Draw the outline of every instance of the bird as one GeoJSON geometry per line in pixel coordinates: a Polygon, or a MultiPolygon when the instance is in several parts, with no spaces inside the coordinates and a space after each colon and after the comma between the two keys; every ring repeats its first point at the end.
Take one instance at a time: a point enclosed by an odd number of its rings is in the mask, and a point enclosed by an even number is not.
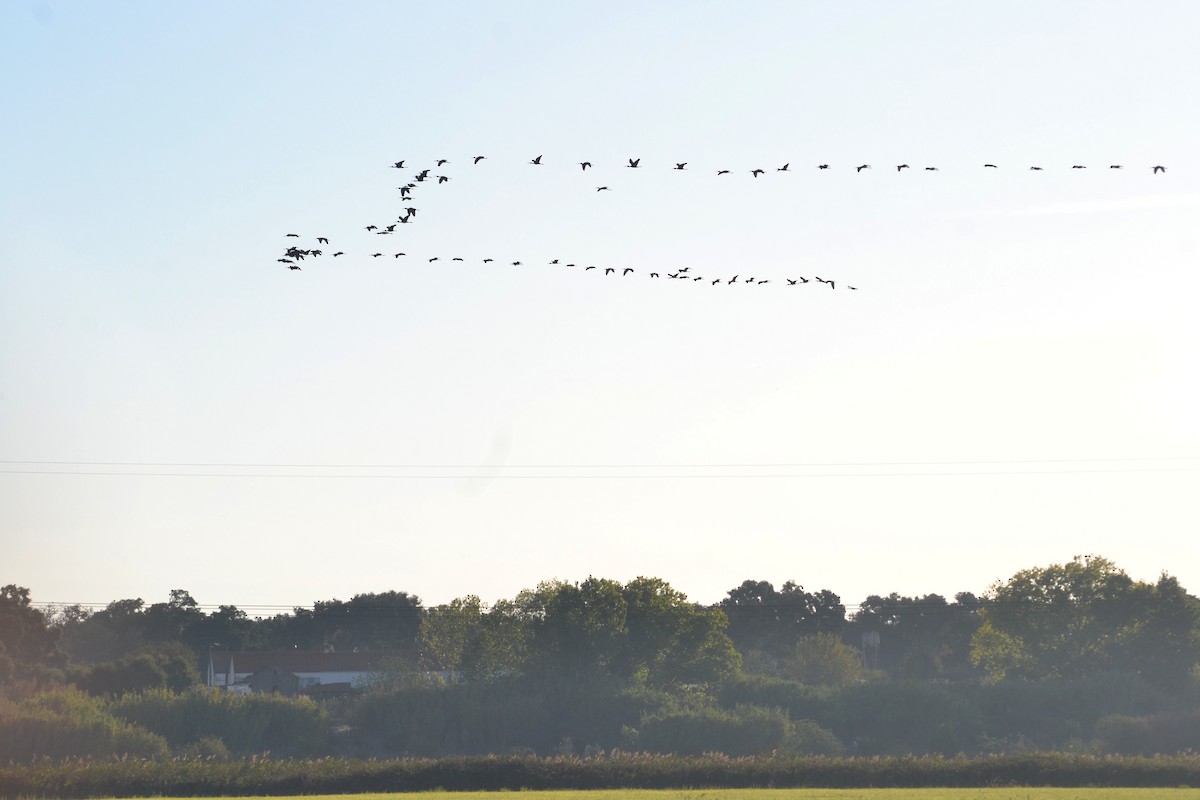
{"type": "Polygon", "coordinates": [[[611,274],[615,272],[615,268],[605,268],[605,274],[611,274]]]}
{"type": "Polygon", "coordinates": [[[601,187],[597,187],[596,191],[598,192],[603,191],[610,190],[610,187],[606,186],[599,186],[601,187]]]}
{"type": "Polygon", "coordinates": [[[685,169],[687,162],[680,162],[676,163],[674,169],[681,171],[685,169]]]}
{"type": "Polygon", "coordinates": [[[391,168],[402,169],[404,166],[404,161],[402,160],[393,163],[391,168]]]}
{"type": "Polygon", "coordinates": [[[475,156],[473,160],[474,164],[478,164],[480,161],[485,159],[487,157],[480,155],[479,156],[475,156]]]}
{"type": "Polygon", "coordinates": [[[684,267],[679,269],[678,268],[678,272],[683,273],[687,273],[690,269],[690,267],[684,267]]]}
{"type": "Polygon", "coordinates": [[[394,258],[398,258],[407,254],[403,252],[398,252],[394,254],[394,258]]]}
{"type": "Polygon", "coordinates": [[[592,166],[592,162],[585,161],[580,163],[582,171],[586,171],[587,168],[592,166]]]}
{"type": "Polygon", "coordinates": [[[722,169],[724,170],[718,170],[716,174],[718,175],[727,174],[731,171],[727,169],[722,169]]]}
{"type": "Polygon", "coordinates": [[[833,288],[836,288],[834,280],[828,280],[822,279],[814,275],[814,277],[817,281],[828,284],[833,288]]]}
{"type": "Polygon", "coordinates": [[[1152,168],[1152,175],[1160,172],[1165,173],[1167,167],[1159,165],[1157,165],[1152,168]]]}
{"type": "Polygon", "coordinates": [[[681,277],[678,273],[668,273],[668,278],[678,279],[681,277]]]}
{"type": "Polygon", "coordinates": [[[431,263],[437,260],[439,260],[439,257],[435,257],[437,256],[429,258],[429,263],[431,263]]]}
{"type": "Polygon", "coordinates": [[[518,261],[515,261],[510,263],[514,266],[518,266],[522,265],[522,262],[518,261]]]}
{"type": "Polygon", "coordinates": [[[494,259],[490,258],[486,258],[482,260],[482,263],[490,263],[494,261],[494,259]]]}
{"type": "Polygon", "coordinates": [[[932,166],[928,166],[924,168],[927,171],[938,171],[939,169],[938,167],[932,166]]]}
{"type": "Polygon", "coordinates": [[[781,167],[776,169],[778,170],[776,171],[789,171],[790,163],[790,162],[786,163],[781,167]]]}
{"type": "Polygon", "coordinates": [[[861,165],[856,168],[856,172],[860,172],[865,169],[871,169],[871,165],[867,164],[862,164],[864,165],[861,165]]]}
{"type": "Polygon", "coordinates": [[[712,285],[716,285],[721,282],[719,278],[717,279],[715,279],[712,281],[712,285]]]}
{"type": "Polygon", "coordinates": [[[324,237],[317,237],[318,244],[319,243],[329,244],[328,238],[324,237]]]}
{"type": "Polygon", "coordinates": [[[590,266],[584,268],[586,269],[584,271],[595,269],[597,268],[593,265],[590,266]]]}
{"type": "Polygon", "coordinates": [[[798,278],[798,279],[800,283],[805,283],[811,282],[807,279],[802,276],[798,278]]]}
{"type": "Polygon", "coordinates": [[[448,159],[440,159],[436,161],[436,166],[439,167],[445,164],[445,163],[449,163],[448,159]]]}
{"type": "Polygon", "coordinates": [[[629,159],[629,164],[628,162],[627,168],[639,168],[640,158],[636,159],[629,159]]]}
{"type": "Polygon", "coordinates": [[[299,270],[301,269],[300,265],[292,264],[287,267],[292,270],[299,270]]]}
{"type": "Polygon", "coordinates": [[[461,262],[465,260],[464,259],[460,257],[453,257],[452,260],[453,261],[461,262]]]}
{"type": "Polygon", "coordinates": [[[338,251],[333,254],[333,257],[344,255],[344,251],[338,251]]]}
{"type": "Polygon", "coordinates": [[[904,169],[909,168],[910,168],[908,164],[901,164],[896,167],[896,168],[898,172],[904,169]]]}
{"type": "Polygon", "coordinates": [[[540,165],[541,163],[542,155],[540,155],[530,161],[530,163],[536,165],[540,165]]]}
{"type": "Polygon", "coordinates": [[[418,210],[418,209],[412,207],[405,208],[406,215],[407,214],[414,217],[418,210]]]}
{"type": "Polygon", "coordinates": [[[698,281],[704,280],[702,276],[697,276],[692,278],[693,282],[698,281]]]}
{"type": "Polygon", "coordinates": [[[992,164],[984,164],[983,166],[986,168],[998,168],[996,165],[992,164]]]}
{"type": "Polygon", "coordinates": [[[1086,169],[1087,167],[1083,165],[1076,165],[1072,166],[1072,169],[1086,169]]]}
{"type": "Polygon", "coordinates": [[[625,268],[622,273],[623,276],[631,273],[635,271],[631,268],[625,268]]]}
{"type": "Polygon", "coordinates": [[[729,285],[731,285],[737,281],[738,277],[737,275],[734,275],[728,282],[729,285]]]}
{"type": "Polygon", "coordinates": [[[752,175],[756,178],[760,175],[764,174],[764,170],[760,169],[754,169],[750,171],[752,175]]]}
{"type": "Polygon", "coordinates": [[[829,164],[822,164],[817,166],[817,168],[823,170],[829,169],[829,164]]]}
{"type": "Polygon", "coordinates": [[[548,264],[555,265],[559,263],[559,259],[554,259],[548,264]]]}
{"type": "Polygon", "coordinates": [[[281,263],[285,263],[289,264],[294,263],[291,259],[285,258],[281,258],[276,260],[281,263]]]}
{"type": "Polygon", "coordinates": [[[659,273],[655,272],[650,272],[650,277],[654,278],[658,278],[660,277],[659,273]]]}
{"type": "Polygon", "coordinates": [[[796,280],[790,279],[786,279],[789,285],[797,285],[798,281],[796,280]]]}
{"type": "Polygon", "coordinates": [[[1123,169],[1122,165],[1110,165],[1109,169],[1123,169]]]}
{"type": "Polygon", "coordinates": [[[1029,169],[1032,171],[1041,171],[1043,168],[1039,166],[1031,166],[1029,169]]]}
{"type": "Polygon", "coordinates": [[[846,289],[847,288],[851,290],[857,290],[857,287],[847,285],[846,289]]]}
{"type": "Polygon", "coordinates": [[[287,233],[285,238],[288,237],[299,238],[298,234],[291,233],[287,233]]]}
{"type": "Polygon", "coordinates": [[[378,252],[373,254],[372,253],[372,257],[380,257],[384,254],[378,252]]]}
{"type": "Polygon", "coordinates": [[[753,284],[755,281],[754,277],[750,277],[746,279],[745,283],[748,284],[753,284]]]}
{"type": "Polygon", "coordinates": [[[373,225],[369,225],[364,228],[368,231],[377,230],[377,226],[373,225]]]}
{"type": "Polygon", "coordinates": [[[441,184],[451,179],[447,176],[438,176],[438,183],[441,184]]]}

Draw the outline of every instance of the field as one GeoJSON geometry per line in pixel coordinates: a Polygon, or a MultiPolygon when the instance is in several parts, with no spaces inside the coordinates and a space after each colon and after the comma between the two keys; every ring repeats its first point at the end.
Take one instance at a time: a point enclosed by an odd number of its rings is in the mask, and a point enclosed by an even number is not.
{"type": "MultiPolygon", "coordinates": [[[[529,800],[1200,800],[1200,788],[1057,788],[999,787],[961,789],[941,788],[915,789],[791,789],[668,790],[526,791],[519,793],[529,800]]],[[[270,798],[270,800],[495,800],[498,794],[517,794],[512,792],[420,792],[416,793],[383,793],[299,796],[288,798],[270,798]]],[[[246,798],[242,800],[268,800],[264,798],[246,798]]]]}

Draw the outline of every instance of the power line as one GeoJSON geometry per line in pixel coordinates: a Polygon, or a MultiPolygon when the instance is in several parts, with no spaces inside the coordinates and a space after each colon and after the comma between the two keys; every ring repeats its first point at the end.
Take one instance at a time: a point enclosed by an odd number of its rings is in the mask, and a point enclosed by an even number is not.
{"type": "Polygon", "coordinates": [[[908,461],[816,462],[707,463],[553,464],[369,464],[354,463],[344,464],[319,463],[313,464],[259,463],[99,461],[65,460],[0,460],[0,464],[84,466],[155,467],[328,469],[613,469],[647,469],[692,468],[697,469],[855,467],[898,466],[990,465],[1001,464],[1095,463],[1174,461],[1200,460],[1200,456],[1171,456],[1166,457],[1071,458],[1059,459],[960,460],[908,461]]]}

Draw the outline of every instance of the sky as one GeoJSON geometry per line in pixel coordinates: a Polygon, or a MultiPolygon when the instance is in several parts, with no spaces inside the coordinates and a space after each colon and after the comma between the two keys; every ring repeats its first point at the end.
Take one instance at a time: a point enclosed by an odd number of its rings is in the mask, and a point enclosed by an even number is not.
{"type": "Polygon", "coordinates": [[[493,602],[550,579],[662,577],[697,602],[712,603],[749,578],[835,591],[851,607],[873,594],[981,593],[1020,570],[1099,553],[1142,581],[1167,572],[1199,591],[1200,423],[1198,416],[1200,142],[1200,6],[1190,0],[818,2],[85,2],[9,0],[0,9],[0,582],[30,587],[35,603],[161,602],[181,587],[203,604],[281,610],[365,592],[408,591],[431,605],[472,593],[493,602]],[[398,191],[425,167],[449,181],[418,183],[409,202],[398,191]],[[419,211],[389,236],[364,229],[394,223],[408,205],[419,211]],[[286,247],[324,250],[287,269],[286,247]]]}

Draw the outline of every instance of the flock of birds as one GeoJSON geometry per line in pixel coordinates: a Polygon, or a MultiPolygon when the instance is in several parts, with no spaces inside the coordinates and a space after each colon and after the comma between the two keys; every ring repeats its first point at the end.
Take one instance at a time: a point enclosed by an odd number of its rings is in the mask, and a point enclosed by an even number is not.
{"type": "MultiPolygon", "coordinates": [[[[397,187],[405,204],[394,222],[378,224],[374,223],[364,226],[365,233],[377,236],[395,235],[399,226],[412,223],[420,210],[411,204],[414,195],[424,184],[441,185],[453,180],[450,175],[434,173],[452,162],[448,159],[437,159],[435,165],[416,170],[403,185],[397,187]]],[[[692,274],[689,266],[647,272],[650,278],[722,285],[731,285],[737,283],[760,285],[772,283],[770,278],[744,277],[740,274],[715,278],[692,274]]],[[[290,243],[277,261],[290,270],[301,271],[301,262],[308,258],[319,258],[326,254],[320,247],[305,248],[290,243]]],[[[595,270],[600,275],[626,277],[638,273],[633,268],[606,266],[554,259],[547,265],[576,268],[584,272],[595,270]]],[[[815,276],[810,278],[802,276],[789,277],[775,283],[782,285],[795,286],[816,282],[837,289],[836,281],[815,276]]],[[[794,172],[789,162],[771,170],[756,168],[744,171],[756,179],[770,171],[782,173],[794,172]]],[[[368,248],[376,251],[369,254],[373,258],[389,257],[396,259],[407,257],[407,253],[388,248],[389,252],[374,248],[368,248]]],[[[623,168],[642,169],[641,158],[629,158],[623,168]]],[[[688,162],[671,162],[670,171],[685,171],[689,169],[688,162]]],[[[592,161],[576,162],[583,172],[595,168],[592,161]]],[[[398,160],[389,165],[391,169],[406,170],[405,160],[398,160]]],[[[543,155],[537,155],[527,163],[533,166],[543,166],[543,155]]],[[[872,165],[866,163],[852,167],[858,173],[873,169],[872,165]]],[[[469,160],[476,167],[488,157],[478,154],[469,160]]],[[[1165,173],[1167,168],[1161,165],[1151,166],[1152,174],[1165,173]]],[[[315,238],[317,245],[329,245],[329,237],[319,236],[315,238]]],[[[519,259],[502,262],[518,268],[526,263],[519,259]]],[[[716,169],[716,176],[735,174],[732,169],[716,169]]],[[[907,163],[894,166],[898,173],[912,168],[907,163]]],[[[612,191],[610,185],[595,186],[597,192],[612,191]]],[[[441,256],[427,257],[427,264],[442,261],[441,256]]],[[[1107,165],[1110,170],[1124,170],[1124,164],[1107,165]]],[[[814,165],[816,170],[830,170],[831,164],[814,165]]],[[[931,172],[940,171],[938,166],[924,166],[922,170],[931,172]]],[[[480,260],[484,264],[501,263],[491,257],[480,260]]],[[[454,256],[446,260],[452,262],[465,262],[464,257],[454,256]]],[[[346,255],[345,251],[338,250],[329,255],[334,258],[346,255]]],[[[1088,165],[1071,165],[1071,170],[1085,170],[1088,165]]],[[[998,164],[986,163],[981,168],[999,169],[998,164]]],[[[1043,166],[1029,166],[1028,171],[1043,171],[1043,166]]],[[[297,233],[287,233],[286,238],[303,238],[297,233]]],[[[854,286],[843,284],[845,289],[856,290],[854,286]]]]}

